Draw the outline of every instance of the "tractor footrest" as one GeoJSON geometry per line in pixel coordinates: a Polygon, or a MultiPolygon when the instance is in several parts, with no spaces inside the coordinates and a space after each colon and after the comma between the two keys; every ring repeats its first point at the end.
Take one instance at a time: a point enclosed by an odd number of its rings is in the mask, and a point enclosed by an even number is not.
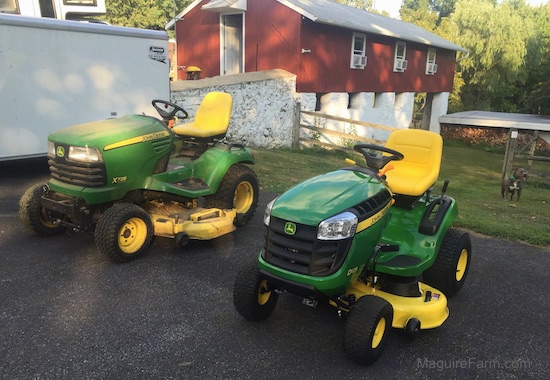
{"type": "Polygon", "coordinates": [[[198,178],[188,178],[184,180],[183,180],[173,183],[175,186],[186,189],[195,191],[198,190],[205,190],[209,189],[209,187],[202,179],[198,178]]]}
{"type": "Polygon", "coordinates": [[[417,265],[422,261],[419,257],[406,255],[399,255],[389,260],[384,262],[380,261],[376,265],[381,265],[400,268],[405,268],[417,265]]]}

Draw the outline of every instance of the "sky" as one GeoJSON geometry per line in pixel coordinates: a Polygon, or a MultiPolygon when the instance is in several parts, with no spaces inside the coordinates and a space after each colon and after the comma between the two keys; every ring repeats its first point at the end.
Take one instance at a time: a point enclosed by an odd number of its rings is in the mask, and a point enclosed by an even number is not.
{"type": "MultiPolygon", "coordinates": [[[[388,12],[392,18],[399,18],[399,10],[401,6],[402,0],[374,0],[376,10],[382,11],[384,10],[388,12]]],[[[527,0],[527,3],[536,6],[546,3],[550,0],[527,0]]]]}

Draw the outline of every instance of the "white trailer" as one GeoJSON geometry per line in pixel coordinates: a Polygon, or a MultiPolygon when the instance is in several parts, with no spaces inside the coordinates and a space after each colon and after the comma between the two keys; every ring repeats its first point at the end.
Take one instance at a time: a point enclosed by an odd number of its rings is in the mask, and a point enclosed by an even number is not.
{"type": "Polygon", "coordinates": [[[105,0],[0,0],[0,12],[20,15],[25,16],[44,17],[60,19],[66,19],[77,20],[85,17],[102,15],[106,13],[106,9],[105,0]]]}
{"type": "Polygon", "coordinates": [[[86,122],[136,113],[157,115],[150,102],[154,99],[170,100],[169,78],[168,37],[165,31],[156,31],[80,22],[0,14],[0,161],[46,156],[47,135],[59,129],[86,122]]]}

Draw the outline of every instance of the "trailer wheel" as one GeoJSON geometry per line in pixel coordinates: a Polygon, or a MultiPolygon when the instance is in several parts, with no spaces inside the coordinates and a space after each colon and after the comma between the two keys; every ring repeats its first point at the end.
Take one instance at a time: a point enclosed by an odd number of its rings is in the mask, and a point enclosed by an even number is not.
{"type": "Polygon", "coordinates": [[[229,168],[221,182],[217,192],[215,194],[205,197],[205,208],[212,208],[230,209],[235,208],[237,213],[234,223],[237,227],[241,227],[247,224],[252,217],[257,207],[259,190],[259,183],[256,174],[248,166],[238,163],[229,168]]]}
{"type": "Polygon", "coordinates": [[[146,251],[152,240],[154,228],[150,216],[146,211],[137,205],[126,203],[118,203],[107,209],[98,221],[95,232],[95,242],[97,247],[114,261],[118,263],[124,263],[141,257],[146,251]]]}
{"type": "Polygon", "coordinates": [[[20,199],[18,217],[25,226],[25,227],[39,235],[46,236],[53,236],[58,235],[64,232],[66,228],[55,221],[63,219],[66,215],[44,208],[41,204],[41,198],[45,191],[46,185],[42,184],[36,184],[27,190],[20,199]]]}
{"type": "Polygon", "coordinates": [[[258,269],[254,263],[243,268],[238,274],[234,285],[233,294],[234,305],[237,311],[245,318],[252,321],[260,321],[265,319],[271,315],[276,305],[278,299],[278,295],[274,290],[270,289],[269,285],[266,279],[262,278],[258,269]]]}
{"type": "Polygon", "coordinates": [[[424,282],[443,292],[447,298],[454,296],[462,287],[467,276],[471,259],[471,243],[469,234],[454,228],[449,228],[444,238],[440,249],[433,265],[423,273],[423,278],[424,282]]]}
{"type": "Polygon", "coordinates": [[[345,327],[343,346],[346,354],[349,358],[358,363],[366,365],[371,365],[380,357],[385,347],[387,341],[388,333],[392,325],[393,315],[393,308],[389,302],[377,296],[365,295],[360,298],[352,308],[348,315],[345,327]]]}

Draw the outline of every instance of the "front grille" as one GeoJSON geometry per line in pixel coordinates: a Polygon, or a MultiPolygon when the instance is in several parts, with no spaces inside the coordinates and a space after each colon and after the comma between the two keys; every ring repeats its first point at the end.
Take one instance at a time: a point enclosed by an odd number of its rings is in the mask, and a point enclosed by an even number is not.
{"type": "Polygon", "coordinates": [[[273,265],[296,273],[319,277],[329,275],[336,272],[341,266],[345,258],[353,238],[334,241],[325,241],[317,239],[317,227],[313,227],[296,223],[296,231],[294,235],[287,235],[284,230],[286,221],[272,216],[269,227],[267,228],[264,251],[264,260],[273,265]]]}
{"type": "Polygon", "coordinates": [[[54,159],[49,159],[48,161],[49,167],[52,177],[62,182],[69,184],[86,187],[101,187],[107,185],[107,178],[105,165],[103,162],[93,163],[85,163],[69,161],[58,157],[54,159]]]}

